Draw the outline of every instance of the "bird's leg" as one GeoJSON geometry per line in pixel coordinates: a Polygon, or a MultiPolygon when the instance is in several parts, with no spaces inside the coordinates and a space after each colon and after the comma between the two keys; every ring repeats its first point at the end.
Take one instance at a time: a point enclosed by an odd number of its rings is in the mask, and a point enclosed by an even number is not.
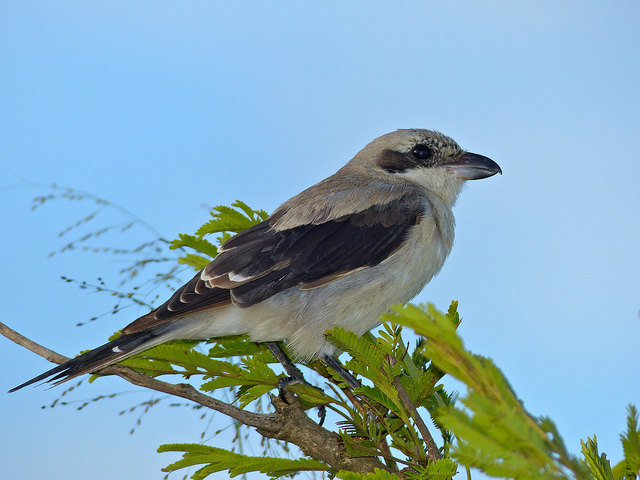
{"type": "MultiPolygon", "coordinates": [[[[280,398],[286,403],[288,403],[285,396],[285,392],[288,386],[290,385],[302,383],[322,391],[319,387],[314,386],[306,382],[302,373],[286,354],[278,342],[266,342],[265,343],[276,359],[280,362],[288,376],[280,378],[278,382],[278,389],[280,398]]],[[[318,408],[318,415],[320,419],[319,425],[322,426],[326,415],[326,410],[324,405],[320,405],[318,408]]]]}
{"type": "Polygon", "coordinates": [[[275,357],[281,364],[285,370],[288,376],[280,379],[278,383],[278,387],[281,397],[285,402],[284,393],[286,387],[293,384],[306,383],[306,382],[302,373],[292,361],[291,361],[278,342],[265,342],[265,343],[275,357]]]}
{"type": "Polygon", "coordinates": [[[321,359],[332,369],[353,389],[358,388],[362,386],[361,382],[354,377],[340,362],[336,357],[330,355],[326,355],[321,359]]]}

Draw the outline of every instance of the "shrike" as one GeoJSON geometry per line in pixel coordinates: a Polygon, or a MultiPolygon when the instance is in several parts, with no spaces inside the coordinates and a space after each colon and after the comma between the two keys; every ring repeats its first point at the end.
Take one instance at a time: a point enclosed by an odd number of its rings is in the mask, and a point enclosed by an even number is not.
{"type": "Polygon", "coordinates": [[[124,328],[120,337],[54,368],[11,390],[16,390],[45,379],[56,384],[120,361],[164,342],[179,339],[209,339],[222,336],[248,334],[252,341],[267,343],[277,356],[276,342],[286,341],[287,350],[298,360],[324,359],[332,367],[338,363],[335,358],[336,348],[324,337],[327,330],[339,325],[360,335],[377,325],[381,314],[394,304],[408,302],[438,273],[451,249],[454,238],[454,218],[452,209],[465,181],[484,178],[502,172],[498,164],[486,157],[464,151],[450,138],[432,130],[408,129],[386,134],[372,141],[336,173],[285,202],[268,219],[237,234],[222,245],[216,258],[155,310],[137,319],[124,328]]]}

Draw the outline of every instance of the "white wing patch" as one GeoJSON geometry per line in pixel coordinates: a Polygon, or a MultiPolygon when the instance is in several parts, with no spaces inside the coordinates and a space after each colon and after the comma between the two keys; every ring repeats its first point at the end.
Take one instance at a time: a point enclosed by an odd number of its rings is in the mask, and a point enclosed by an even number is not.
{"type": "Polygon", "coordinates": [[[233,272],[229,272],[228,277],[230,282],[242,283],[255,277],[251,276],[246,276],[233,272]]]}

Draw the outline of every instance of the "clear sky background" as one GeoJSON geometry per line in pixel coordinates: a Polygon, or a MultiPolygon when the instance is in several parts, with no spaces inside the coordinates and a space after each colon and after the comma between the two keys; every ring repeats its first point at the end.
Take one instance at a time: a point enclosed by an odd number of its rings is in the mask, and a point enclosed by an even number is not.
{"type": "MultiPolygon", "coordinates": [[[[238,198],[271,212],[285,199],[334,172],[374,137],[399,128],[434,128],[456,139],[465,149],[491,157],[501,165],[505,175],[470,183],[458,201],[456,243],[444,269],[416,299],[446,309],[452,299],[459,300],[463,321],[460,331],[470,350],[493,358],[504,371],[531,413],[553,417],[572,452],[580,452],[579,440],[597,433],[600,446],[616,463],[621,457],[619,434],[625,427],[625,405],[640,402],[640,222],[639,217],[640,5],[637,1],[535,1],[277,2],[56,2],[0,2],[0,219],[2,322],[66,356],[102,343],[111,333],[146,311],[131,309],[78,328],[74,325],[110,309],[115,300],[60,281],[61,275],[95,283],[98,276],[113,280],[122,263],[112,256],[78,252],[47,257],[79,233],[57,238],[57,233],[95,209],[91,202],[50,202],[31,213],[32,198],[50,191],[29,185],[55,183],[89,192],[130,210],[168,238],[192,232],[209,218],[205,205],[228,204],[238,198]]],[[[40,409],[58,397],[63,389],[29,388],[10,395],[1,393],[50,367],[44,359],[0,338],[0,463],[4,479],[160,479],[160,468],[178,457],[154,452],[161,443],[197,442],[204,425],[189,408],[154,407],[131,436],[139,413],[118,415],[121,410],[150,398],[116,378],[102,379],[65,395],[72,406],[40,409]],[[78,402],[111,392],[128,392],[77,411],[78,402]]],[[[114,235],[110,241],[126,248],[151,238],[145,229],[135,229],[125,237],[114,235]]],[[[216,416],[207,435],[209,444],[228,446],[230,434],[209,438],[224,420],[216,416]]],[[[123,220],[116,212],[101,212],[95,227],[123,220]]]]}

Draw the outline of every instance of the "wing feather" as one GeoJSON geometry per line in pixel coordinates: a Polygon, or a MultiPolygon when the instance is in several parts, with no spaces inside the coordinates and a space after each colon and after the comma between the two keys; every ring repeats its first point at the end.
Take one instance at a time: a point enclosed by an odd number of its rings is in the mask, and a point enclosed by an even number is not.
{"type": "Polygon", "coordinates": [[[195,311],[224,307],[232,303],[242,307],[249,307],[293,286],[303,289],[317,288],[361,269],[378,265],[401,247],[411,228],[418,223],[425,213],[426,203],[414,194],[409,193],[386,204],[375,205],[365,210],[316,224],[305,224],[279,230],[273,227],[282,215],[277,212],[275,216],[251,227],[228,240],[219,250],[219,254],[213,261],[173,294],[171,298],[157,309],[138,319],[124,329],[126,333],[136,332],[195,311]]]}
{"type": "Polygon", "coordinates": [[[202,277],[213,285],[231,289],[233,302],[241,306],[250,306],[288,288],[297,286],[304,289],[317,287],[333,281],[361,268],[374,266],[385,260],[401,246],[411,227],[418,223],[425,212],[425,204],[416,194],[409,193],[387,204],[375,205],[365,210],[317,224],[305,224],[281,230],[266,228],[267,224],[278,222],[279,218],[272,218],[243,232],[226,243],[218,257],[204,269],[202,277]]]}

